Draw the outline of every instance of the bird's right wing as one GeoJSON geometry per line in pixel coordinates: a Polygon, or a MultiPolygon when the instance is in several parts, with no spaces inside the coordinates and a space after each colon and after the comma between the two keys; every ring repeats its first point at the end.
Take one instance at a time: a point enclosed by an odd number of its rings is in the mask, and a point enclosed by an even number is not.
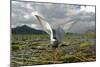
{"type": "Polygon", "coordinates": [[[37,15],[35,15],[37,19],[40,23],[44,31],[50,35],[53,34],[52,29],[48,22],[46,21],[41,17],[37,15]]]}
{"type": "Polygon", "coordinates": [[[65,30],[66,33],[72,28],[75,23],[76,25],[76,22],[72,21],[73,22],[69,22],[62,25],[64,30],[65,30]]]}

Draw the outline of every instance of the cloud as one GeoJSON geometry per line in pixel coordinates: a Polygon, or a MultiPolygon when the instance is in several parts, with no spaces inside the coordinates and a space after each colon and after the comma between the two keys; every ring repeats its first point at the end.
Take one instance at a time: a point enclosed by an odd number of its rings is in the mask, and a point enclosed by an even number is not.
{"type": "Polygon", "coordinates": [[[49,24],[53,27],[60,25],[60,24],[69,22],[69,20],[72,21],[77,22],[79,23],[75,24],[74,29],[70,30],[73,31],[80,31],[78,32],[88,30],[85,28],[91,28],[91,29],[95,27],[95,7],[93,6],[84,6],[76,5],[60,4],[44,3],[37,2],[33,2],[17,1],[12,1],[12,11],[11,9],[12,15],[12,27],[14,27],[26,24],[27,25],[28,25],[33,28],[37,29],[41,29],[41,27],[39,23],[35,17],[33,15],[32,17],[32,12],[38,11],[39,14],[43,17],[44,17],[45,20],[49,22],[49,24]]]}
{"type": "Polygon", "coordinates": [[[27,25],[30,26],[32,28],[39,30],[41,30],[42,29],[40,25],[36,24],[30,24],[32,25],[27,25]]]}
{"type": "Polygon", "coordinates": [[[81,6],[81,10],[80,8],[81,11],[91,12],[95,12],[95,7],[93,6],[81,6]]]}

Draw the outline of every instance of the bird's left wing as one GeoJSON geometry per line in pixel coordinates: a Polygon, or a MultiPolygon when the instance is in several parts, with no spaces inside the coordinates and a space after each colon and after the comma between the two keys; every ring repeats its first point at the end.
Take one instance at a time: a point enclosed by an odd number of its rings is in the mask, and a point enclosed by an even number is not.
{"type": "Polygon", "coordinates": [[[41,17],[37,15],[35,15],[38,20],[42,26],[43,30],[50,35],[53,34],[52,29],[48,22],[46,21],[41,17]]]}

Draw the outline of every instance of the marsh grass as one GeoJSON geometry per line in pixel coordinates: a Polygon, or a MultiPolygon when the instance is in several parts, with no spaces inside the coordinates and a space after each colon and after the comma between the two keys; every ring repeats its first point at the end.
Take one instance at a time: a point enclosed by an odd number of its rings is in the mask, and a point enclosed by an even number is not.
{"type": "Polygon", "coordinates": [[[42,35],[44,34],[38,35],[27,35],[29,34],[25,35],[14,35],[13,33],[12,38],[11,47],[12,51],[11,56],[11,66],[13,67],[17,67],[27,65],[25,66],[30,65],[47,64],[56,64],[65,63],[82,62],[86,62],[95,61],[96,59],[96,49],[95,38],[95,34],[93,34],[93,33],[89,35],[89,33],[87,34],[80,34],[78,35],[74,34],[70,34],[66,35],[63,41],[59,46],[57,49],[53,49],[47,46],[50,45],[49,38],[49,36],[47,35],[42,35]],[[93,41],[91,40],[92,38],[93,40],[93,41]]]}

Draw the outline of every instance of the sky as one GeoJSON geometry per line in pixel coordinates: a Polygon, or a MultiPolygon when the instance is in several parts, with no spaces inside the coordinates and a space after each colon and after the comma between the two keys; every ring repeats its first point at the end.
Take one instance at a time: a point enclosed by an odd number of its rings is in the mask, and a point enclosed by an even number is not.
{"type": "MultiPolygon", "coordinates": [[[[32,12],[36,12],[36,11],[47,21],[48,21],[52,28],[60,25],[64,23],[64,27],[66,27],[66,22],[67,23],[70,22],[74,21],[72,22],[77,22],[70,31],[71,32],[76,32],[74,33],[80,32],[78,33],[83,33],[89,30],[94,30],[95,28],[95,6],[78,5],[70,4],[59,4],[55,3],[57,4],[49,3],[43,3],[31,1],[32,2],[26,1],[28,2],[22,1],[12,1],[11,17],[12,21],[11,19],[11,27],[14,28],[18,26],[27,25],[35,29],[42,29],[41,25],[39,23],[36,18],[32,15],[32,12]]],[[[66,31],[66,28],[64,30],[66,31]]]]}

